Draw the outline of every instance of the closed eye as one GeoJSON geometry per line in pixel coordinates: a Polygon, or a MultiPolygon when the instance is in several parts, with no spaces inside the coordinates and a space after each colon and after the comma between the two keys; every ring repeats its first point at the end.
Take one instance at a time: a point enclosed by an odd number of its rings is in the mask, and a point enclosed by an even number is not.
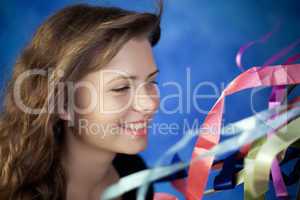
{"type": "MultiPolygon", "coordinates": [[[[126,86],[122,87],[113,89],[111,89],[111,91],[116,92],[121,92],[126,91],[130,89],[130,86],[126,86]]],[[[157,85],[159,84],[157,81],[153,80],[154,81],[150,81],[149,83],[157,85]]]]}
{"type": "Polygon", "coordinates": [[[124,86],[126,87],[116,88],[111,90],[115,92],[120,92],[125,91],[131,88],[128,86],[124,86]]]}

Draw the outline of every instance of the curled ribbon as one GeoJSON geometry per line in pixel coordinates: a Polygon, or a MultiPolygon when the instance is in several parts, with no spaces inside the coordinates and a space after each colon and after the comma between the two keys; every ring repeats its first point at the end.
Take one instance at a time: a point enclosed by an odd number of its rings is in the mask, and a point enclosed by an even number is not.
{"type": "Polygon", "coordinates": [[[291,122],[284,127],[279,129],[277,133],[272,135],[273,136],[267,139],[259,148],[254,160],[250,159],[245,159],[245,165],[247,166],[248,170],[254,172],[250,174],[253,176],[248,181],[249,186],[247,189],[247,193],[252,197],[256,198],[263,194],[267,191],[269,174],[271,169],[272,163],[277,154],[279,153],[296,141],[300,139],[300,133],[299,135],[300,125],[300,118],[298,118],[291,122]]]}
{"type": "MultiPolygon", "coordinates": [[[[225,96],[227,96],[245,89],[262,86],[270,86],[296,84],[300,83],[300,64],[294,64],[292,65],[285,65],[269,66],[262,68],[254,67],[246,71],[240,75],[229,84],[223,92],[209,113],[204,122],[201,134],[198,136],[196,144],[194,148],[188,174],[187,183],[184,195],[189,200],[197,200],[202,199],[203,194],[214,157],[215,152],[224,153],[224,149],[220,149],[219,143],[220,135],[221,121],[223,112],[225,96]],[[214,147],[218,150],[212,151],[214,147]]],[[[110,186],[103,194],[103,199],[111,199],[127,191],[148,183],[173,173],[188,166],[186,163],[179,163],[177,164],[165,167],[158,167],[152,170],[146,171],[141,171],[139,175],[135,173],[121,179],[117,185],[110,186]]],[[[265,125],[259,130],[255,131],[251,137],[243,135],[242,138],[227,146],[226,141],[224,144],[228,150],[237,148],[240,146],[234,144],[244,141],[243,146],[260,135],[258,134],[263,134],[266,129],[265,125]]],[[[169,155],[173,152],[175,153],[182,148],[188,143],[188,137],[184,138],[180,142],[171,147],[171,150],[166,153],[169,155]]],[[[143,199],[145,196],[145,186],[143,186],[138,189],[144,192],[138,192],[138,198],[143,199]],[[144,187],[144,191],[140,189],[144,187]]],[[[228,140],[231,141],[238,138],[238,137],[228,140]]],[[[240,127],[238,128],[242,129],[245,127],[240,127]]]]}
{"type": "MultiPolygon", "coordinates": [[[[220,138],[220,132],[221,122],[224,106],[225,95],[226,96],[245,89],[261,86],[274,86],[295,84],[300,82],[299,64],[295,64],[293,65],[279,65],[271,67],[267,67],[259,68],[255,67],[248,70],[243,73],[231,82],[228,87],[226,87],[222,94],[208,114],[203,125],[205,127],[211,127],[212,132],[203,132],[198,138],[192,154],[192,159],[206,152],[218,143],[220,138]]],[[[214,157],[207,157],[192,164],[189,169],[189,173],[187,183],[187,187],[186,196],[187,200],[197,200],[202,199],[203,195],[211,168],[214,157]],[[201,173],[201,177],[197,176],[201,173]]]]}
{"type": "MultiPolygon", "coordinates": [[[[249,178],[247,177],[253,177],[253,171],[249,170],[249,166],[246,166],[246,167],[233,177],[231,174],[232,178],[237,180],[230,180],[232,181],[236,181],[237,185],[244,183],[245,195],[244,199],[252,199],[254,198],[247,193],[249,186],[249,178]]],[[[283,164],[287,162],[296,158],[299,158],[299,154],[300,150],[292,146],[297,146],[297,143],[293,143],[290,148],[286,151],[285,156],[278,157],[281,164],[283,164]]],[[[247,155],[247,160],[251,160],[255,159],[255,155],[256,155],[260,147],[266,140],[266,138],[261,138],[253,143],[251,148],[247,155]]],[[[299,180],[300,174],[298,170],[298,164],[300,167],[300,161],[298,161],[293,171],[289,176],[285,176],[285,182],[289,185],[294,183],[299,180]]],[[[299,106],[296,104],[300,99],[298,98],[294,98],[288,106],[287,109],[291,109],[296,106],[299,106]]],[[[219,190],[215,190],[217,188],[213,189],[205,190],[204,195],[207,195],[215,193],[221,191],[219,190]]],[[[289,119],[288,119],[279,127],[282,127],[286,125],[287,121],[289,121],[289,119]]],[[[259,197],[254,199],[264,199],[264,198],[263,194],[259,197]]],[[[282,197],[278,197],[281,199],[287,199],[287,195],[282,197]]],[[[278,114],[283,112],[281,110],[278,114]]],[[[215,164],[219,164],[221,162],[219,162],[215,164]]],[[[266,179],[268,178],[267,176],[266,179]]]]}
{"type": "MultiPolygon", "coordinates": [[[[238,149],[248,142],[252,142],[266,135],[272,129],[276,129],[286,122],[286,120],[290,120],[300,115],[300,105],[299,103],[295,105],[297,105],[283,114],[278,116],[274,119],[266,121],[269,118],[278,112],[283,112],[287,107],[279,106],[276,110],[274,109],[266,110],[259,113],[254,116],[249,117],[235,123],[228,125],[234,128],[235,132],[233,137],[217,145],[211,149],[206,153],[201,155],[195,159],[190,162],[182,163],[178,163],[168,166],[159,166],[152,169],[143,170],[129,175],[120,179],[119,182],[108,187],[101,196],[101,200],[105,200],[112,199],[121,195],[128,191],[141,186],[147,183],[157,180],[174,173],[187,167],[198,160],[210,156],[214,155],[219,156],[238,149]],[[246,124],[252,124],[252,126],[246,126],[246,124]]],[[[184,148],[187,143],[186,142],[194,135],[185,135],[182,140],[175,144],[178,150],[184,148]]],[[[240,183],[241,179],[237,181],[240,183]]],[[[224,127],[225,130],[227,127],[224,127]]]]}
{"type": "Polygon", "coordinates": [[[257,40],[251,41],[241,47],[240,48],[236,56],[236,63],[237,65],[241,71],[244,71],[244,68],[242,64],[242,57],[247,49],[248,49],[254,45],[258,43],[264,43],[276,32],[277,32],[280,27],[280,22],[278,22],[272,31],[266,34],[257,40]]]}
{"type": "MultiPolygon", "coordinates": [[[[273,162],[271,170],[271,174],[273,179],[273,183],[275,190],[276,196],[279,198],[287,198],[288,196],[288,194],[287,189],[285,185],[277,158],[275,158],[273,162]]],[[[275,88],[274,86],[269,100],[269,108],[271,108],[280,105],[281,103],[284,99],[286,95],[287,89],[286,91],[286,86],[276,86],[275,88]]],[[[268,137],[271,137],[273,135],[273,131],[268,134],[268,137]]]]}

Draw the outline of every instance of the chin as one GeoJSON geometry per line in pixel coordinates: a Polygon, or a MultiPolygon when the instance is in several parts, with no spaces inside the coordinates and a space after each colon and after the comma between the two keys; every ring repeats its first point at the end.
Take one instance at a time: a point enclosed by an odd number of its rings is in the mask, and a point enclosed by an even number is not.
{"type": "Polygon", "coordinates": [[[141,144],[139,145],[132,145],[127,147],[127,149],[125,149],[121,152],[119,153],[122,153],[132,155],[137,154],[145,150],[147,146],[147,144],[141,144]]]}

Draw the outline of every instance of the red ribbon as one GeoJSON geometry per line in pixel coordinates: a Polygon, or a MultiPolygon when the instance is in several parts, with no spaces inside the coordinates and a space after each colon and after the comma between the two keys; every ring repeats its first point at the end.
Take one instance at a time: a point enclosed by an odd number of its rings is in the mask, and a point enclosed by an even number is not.
{"type": "MultiPolygon", "coordinates": [[[[273,86],[295,84],[300,83],[300,64],[296,64],[292,65],[287,65],[267,66],[262,68],[254,67],[244,72],[229,84],[208,114],[202,126],[205,128],[198,138],[192,154],[192,159],[211,149],[211,148],[219,143],[221,123],[224,107],[225,96],[227,96],[245,89],[262,86],[273,86]],[[210,131],[206,131],[208,126],[210,131]]],[[[213,156],[192,162],[190,166],[185,194],[187,200],[197,200],[202,199],[214,158],[213,156]]]]}
{"type": "MultiPolygon", "coordinates": [[[[293,64],[291,65],[286,65],[266,66],[261,68],[257,67],[254,67],[242,73],[227,86],[208,114],[202,126],[203,130],[204,130],[198,137],[192,153],[192,160],[194,159],[203,153],[208,151],[213,147],[219,143],[220,137],[222,117],[223,114],[225,97],[227,96],[246,89],[263,86],[277,86],[295,84],[300,84],[300,64],[293,64]]],[[[214,156],[206,157],[200,160],[194,160],[189,167],[187,181],[183,179],[176,181],[171,182],[178,190],[182,192],[187,200],[198,200],[203,198],[203,194],[206,187],[207,181],[213,164],[214,156]]],[[[155,193],[154,200],[177,200],[177,198],[173,195],[165,193],[155,193]]]]}

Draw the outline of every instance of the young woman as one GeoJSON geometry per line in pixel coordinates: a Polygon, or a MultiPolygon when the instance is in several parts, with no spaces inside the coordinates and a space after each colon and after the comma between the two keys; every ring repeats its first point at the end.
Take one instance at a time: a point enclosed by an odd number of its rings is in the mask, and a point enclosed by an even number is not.
{"type": "MultiPolygon", "coordinates": [[[[18,58],[13,70],[13,75],[7,86],[0,124],[0,199],[23,200],[39,199],[48,200],[98,200],[103,191],[110,185],[117,182],[121,177],[146,168],[145,162],[136,154],[147,147],[147,126],[159,104],[159,96],[155,80],[158,70],[152,55],[152,48],[158,41],[160,37],[160,22],[162,7],[161,2],[158,14],[142,13],[120,9],[115,7],[103,7],[80,4],[67,7],[59,11],[48,19],[39,27],[32,40],[26,47],[18,58]]],[[[136,189],[123,195],[120,199],[135,199],[136,189]]],[[[153,199],[153,185],[147,195],[147,199],[153,199]]]]}

